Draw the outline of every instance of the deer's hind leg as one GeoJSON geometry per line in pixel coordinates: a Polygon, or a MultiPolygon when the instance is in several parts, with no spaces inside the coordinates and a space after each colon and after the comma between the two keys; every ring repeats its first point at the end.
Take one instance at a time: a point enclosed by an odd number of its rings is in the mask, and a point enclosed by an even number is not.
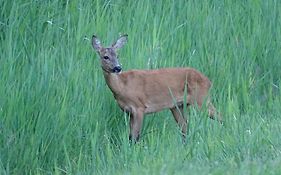
{"type": "MultiPolygon", "coordinates": [[[[208,97],[206,102],[206,106],[208,110],[208,117],[214,120],[216,120],[220,122],[221,124],[222,122],[222,118],[220,114],[220,113],[217,112],[216,109],[211,102],[210,98],[208,97]]],[[[201,111],[203,104],[204,100],[203,95],[197,102],[198,107],[201,111]]]]}
{"type": "Polygon", "coordinates": [[[216,109],[211,102],[210,99],[208,99],[207,104],[208,110],[208,114],[211,119],[219,121],[221,123],[222,123],[222,119],[221,114],[216,111],[216,109]]]}
{"type": "Polygon", "coordinates": [[[183,110],[183,106],[180,106],[176,107],[170,108],[171,111],[174,117],[174,118],[179,126],[181,130],[182,134],[183,140],[185,143],[186,134],[187,136],[188,125],[188,121],[184,116],[183,110]]]}

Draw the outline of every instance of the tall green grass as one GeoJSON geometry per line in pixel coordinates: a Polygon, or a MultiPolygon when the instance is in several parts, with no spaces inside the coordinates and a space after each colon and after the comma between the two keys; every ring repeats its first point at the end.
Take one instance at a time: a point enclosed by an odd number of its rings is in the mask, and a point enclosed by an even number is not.
{"type": "Polygon", "coordinates": [[[80,1],[56,0],[50,1],[32,0],[10,1],[0,0],[0,163],[0,174],[7,174],[281,174],[281,152],[281,83],[280,79],[281,71],[281,1],[275,0],[221,1],[217,0],[187,1],[125,1],[121,0],[111,1],[80,1]],[[97,34],[107,46],[125,32],[129,35],[129,42],[119,53],[123,69],[152,69],[164,67],[194,67],[209,77],[213,83],[211,94],[215,106],[224,116],[225,125],[221,126],[216,122],[208,119],[205,113],[192,109],[189,114],[190,126],[187,144],[182,145],[180,132],[168,110],[146,116],[140,143],[130,146],[128,139],[128,118],[118,107],[103,78],[97,54],[93,51],[90,41],[92,34],[97,34]]]}

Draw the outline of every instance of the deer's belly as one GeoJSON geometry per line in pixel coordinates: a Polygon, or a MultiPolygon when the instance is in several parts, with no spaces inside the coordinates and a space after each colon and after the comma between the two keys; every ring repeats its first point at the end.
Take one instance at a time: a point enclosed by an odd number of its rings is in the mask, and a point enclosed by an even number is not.
{"type": "Polygon", "coordinates": [[[145,110],[145,113],[152,113],[160,111],[164,109],[176,107],[174,106],[181,106],[183,103],[183,98],[177,98],[173,100],[164,99],[161,101],[153,102],[155,101],[148,101],[148,105],[147,103],[145,110]]]}
{"type": "Polygon", "coordinates": [[[119,98],[121,97],[115,99],[117,100],[119,106],[123,111],[131,113],[134,113],[136,110],[141,109],[143,110],[144,114],[152,113],[160,111],[164,109],[176,107],[174,106],[180,106],[182,105],[184,100],[183,97],[167,98],[146,98],[144,99],[139,97],[137,98],[119,98]]]}

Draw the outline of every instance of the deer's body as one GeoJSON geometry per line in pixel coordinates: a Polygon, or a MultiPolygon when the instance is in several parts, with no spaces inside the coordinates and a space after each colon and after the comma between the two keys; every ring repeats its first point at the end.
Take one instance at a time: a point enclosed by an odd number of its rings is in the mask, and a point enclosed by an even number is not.
{"type": "Polygon", "coordinates": [[[144,114],[156,112],[165,109],[169,108],[173,108],[177,105],[182,107],[184,99],[184,94],[185,88],[187,91],[187,103],[192,105],[195,100],[198,103],[202,104],[204,99],[206,96],[211,85],[210,80],[202,74],[196,70],[191,68],[165,68],[167,69],[149,70],[133,70],[117,74],[104,73],[105,79],[107,84],[111,90],[120,107],[125,111],[131,113],[137,110],[142,110],[144,114]]]}
{"type": "MultiPolygon", "coordinates": [[[[121,109],[122,109],[130,114],[130,140],[138,141],[139,137],[144,115],[150,113],[156,112],[165,109],[170,109],[176,121],[181,128],[183,137],[185,138],[187,131],[188,120],[184,119],[183,108],[183,104],[188,106],[196,104],[201,108],[205,100],[208,108],[209,115],[212,119],[216,112],[208,97],[208,93],[211,83],[208,78],[198,71],[192,68],[167,68],[155,70],[133,70],[121,73],[122,68],[119,63],[116,50],[122,47],[127,42],[127,35],[124,35],[117,40],[111,47],[105,48],[101,47],[101,43],[96,36],[93,36],[93,47],[98,53],[101,59],[101,64],[106,82],[113,94],[121,109]]],[[[220,115],[217,119],[221,121],[220,115]]]]}

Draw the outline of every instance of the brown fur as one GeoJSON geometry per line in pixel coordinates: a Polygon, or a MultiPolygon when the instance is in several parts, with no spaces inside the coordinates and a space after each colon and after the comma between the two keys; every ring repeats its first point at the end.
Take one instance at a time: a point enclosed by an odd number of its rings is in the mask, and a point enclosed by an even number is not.
{"type": "MultiPolygon", "coordinates": [[[[184,118],[183,111],[183,105],[193,105],[196,103],[200,110],[205,100],[209,111],[209,115],[212,119],[216,112],[208,97],[208,93],[211,83],[208,78],[198,71],[192,68],[169,68],[154,70],[132,70],[121,73],[117,73],[113,72],[115,66],[120,66],[115,52],[117,48],[121,48],[124,44],[126,42],[127,36],[123,36],[110,48],[103,48],[100,44],[99,40],[94,35],[93,40],[93,46],[98,52],[101,58],[101,62],[103,69],[104,77],[108,86],[111,90],[115,98],[121,109],[129,113],[130,115],[130,139],[138,141],[142,125],[144,114],[153,113],[165,109],[170,109],[176,121],[181,128],[183,137],[185,138],[187,130],[188,121],[184,118]],[[185,88],[187,91],[186,104],[184,104],[184,96],[185,88]],[[106,54],[111,60],[108,59],[104,60],[103,58],[106,54]]],[[[220,115],[217,119],[221,121],[220,115]]]]}

